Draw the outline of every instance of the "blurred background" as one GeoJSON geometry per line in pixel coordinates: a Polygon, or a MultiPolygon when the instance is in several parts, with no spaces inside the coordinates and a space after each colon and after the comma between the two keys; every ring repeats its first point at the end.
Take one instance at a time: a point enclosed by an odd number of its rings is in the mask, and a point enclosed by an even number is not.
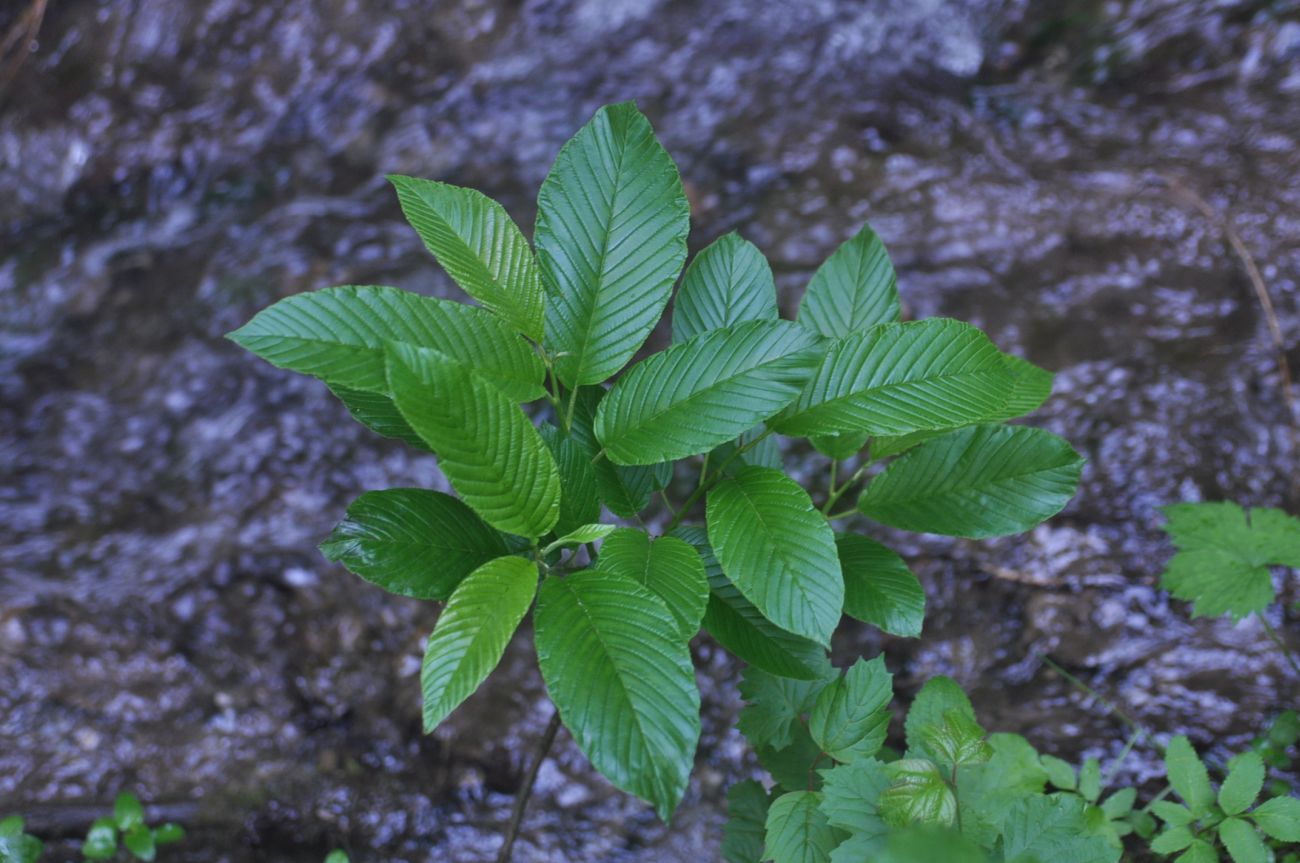
{"type": "MultiPolygon", "coordinates": [[[[457,297],[403,219],[382,174],[395,171],[481,188],[530,227],[537,189],[559,147],[601,104],[635,97],[680,166],[693,204],[692,250],[736,228],[771,257],[788,314],[817,263],[868,219],[892,250],[908,315],[969,318],[1005,348],[1057,372],[1057,396],[1031,420],[1067,437],[1090,460],[1079,496],[1063,514],[1024,537],[978,543],[877,532],[913,562],[931,602],[922,640],[888,639],[848,621],[835,644],[837,663],[884,650],[905,699],[934,673],[957,677],[990,729],[1025,733],[1037,747],[1064,757],[1118,755],[1127,729],[1042,662],[1048,655],[1139,721],[1219,754],[1240,746],[1300,690],[1254,622],[1194,621],[1154,587],[1168,553],[1156,507],[1169,501],[1231,498],[1249,505],[1285,505],[1298,464],[1269,336],[1241,250],[1252,256],[1274,298],[1293,366],[1300,366],[1300,3],[1281,0],[805,0],[487,0],[369,3],[353,0],[2,0],[0,89],[0,812],[24,812],[32,833],[71,840],[123,790],[135,790],[157,818],[184,822],[191,834],[165,861],[316,861],[337,845],[361,861],[492,860],[522,767],[550,713],[524,630],[494,677],[431,738],[420,735],[418,662],[436,607],[386,594],[324,561],[314,547],[360,491],[395,485],[443,486],[434,461],[356,426],[320,383],[272,368],[220,338],[266,304],[304,289],[368,282],[457,297]]],[[[516,854],[517,861],[696,861],[716,859],[725,786],[756,769],[734,729],[739,666],[703,637],[694,647],[706,711],[696,774],[672,828],[593,773],[565,734],[544,768],[516,854]]],[[[1138,782],[1152,775],[1153,752],[1138,748],[1123,775],[1138,782]]],[[[790,451],[790,464],[819,477],[817,457],[790,451]]],[[[1272,622],[1300,642],[1295,614],[1272,622]]]]}

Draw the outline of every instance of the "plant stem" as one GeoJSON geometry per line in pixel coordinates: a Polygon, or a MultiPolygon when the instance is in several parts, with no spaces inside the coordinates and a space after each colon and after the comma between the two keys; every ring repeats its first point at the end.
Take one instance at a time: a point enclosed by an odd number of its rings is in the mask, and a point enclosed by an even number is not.
{"type": "Polygon", "coordinates": [[[722,476],[727,466],[742,454],[755,446],[773,433],[771,429],[766,430],[747,443],[736,448],[716,469],[711,477],[707,481],[705,475],[707,468],[707,459],[702,468],[699,484],[695,490],[687,499],[662,533],[666,535],[676,528],[686,516],[694,505],[722,476]]]}
{"type": "Polygon", "coordinates": [[[1135,731],[1149,739],[1151,735],[1147,728],[1130,717],[1086,683],[1066,670],[1044,654],[1041,658],[1043,662],[1054,670],[1074,686],[1092,697],[1111,714],[1135,731]]]}
{"type": "Polygon", "coordinates": [[[1282,639],[1280,635],[1261,612],[1258,616],[1269,639],[1275,644],[1285,657],[1293,670],[1300,676],[1300,661],[1282,639]]]}
{"type": "Polygon", "coordinates": [[[517,794],[503,844],[497,856],[497,863],[509,863],[514,843],[521,827],[524,813],[542,763],[545,759],[556,738],[561,722],[560,715],[557,708],[545,730],[524,781],[517,794]]]}
{"type": "Polygon", "coordinates": [[[851,508],[835,513],[826,515],[827,521],[834,521],[851,516],[857,513],[856,508],[851,508]]]}
{"type": "Polygon", "coordinates": [[[868,463],[864,463],[844,484],[837,489],[834,484],[834,472],[832,472],[830,493],[826,502],[822,509],[822,514],[827,515],[836,502],[855,484],[860,480],[868,466],[868,463]]]}
{"type": "Polygon", "coordinates": [[[564,427],[567,432],[571,428],[575,411],[579,386],[575,386],[572,390],[568,409],[564,422],[564,427]]]}

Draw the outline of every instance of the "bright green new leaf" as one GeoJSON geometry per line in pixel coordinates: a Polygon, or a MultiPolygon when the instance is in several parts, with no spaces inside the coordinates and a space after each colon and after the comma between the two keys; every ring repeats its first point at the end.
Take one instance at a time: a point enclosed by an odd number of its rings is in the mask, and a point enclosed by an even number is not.
{"type": "Polygon", "coordinates": [[[724,827],[724,836],[721,849],[725,863],[760,863],[763,855],[767,816],[771,799],[761,784],[752,780],[735,783],[727,792],[727,821],[724,827]]]}
{"type": "Polygon", "coordinates": [[[1269,566],[1300,567],[1300,520],[1275,509],[1255,508],[1248,513],[1234,502],[1169,505],[1162,510],[1169,520],[1165,528],[1179,549],[1162,576],[1161,586],[1180,599],[1194,601],[1193,616],[1215,616],[1226,613],[1238,619],[1262,610],[1275,599],[1269,566]]]}
{"type": "Polygon", "coordinates": [[[1175,863],[1219,863],[1220,859],[1219,854],[1211,843],[1201,839],[1195,839],[1180,856],[1176,859],[1175,863]]]}
{"type": "Polygon", "coordinates": [[[773,675],[755,667],[745,668],[739,688],[740,695],[747,703],[738,716],[737,727],[752,745],[782,749],[793,741],[795,727],[813,708],[818,696],[830,681],[839,678],[827,660],[824,675],[814,680],[799,680],[773,675]]]}
{"type": "Polygon", "coordinates": [[[594,523],[581,525],[545,546],[542,550],[543,555],[548,555],[554,551],[565,547],[578,546],[596,541],[606,537],[617,529],[616,525],[594,523]]]}
{"type": "Polygon", "coordinates": [[[453,592],[428,641],[421,672],[424,730],[429,734],[485,680],[499,662],[515,631],[531,604],[537,587],[537,564],[518,557],[502,557],[484,564],[468,575],[453,592]]]}
{"type": "Polygon", "coordinates": [[[739,435],[781,410],[795,398],[821,358],[820,339],[793,323],[782,321],[751,321],[709,332],[649,357],[628,371],[601,402],[596,416],[595,431],[609,458],[619,464],[653,464],[703,453],[739,435]]]}
{"type": "Polygon", "coordinates": [[[130,792],[122,792],[116,797],[114,805],[114,820],[119,830],[124,833],[144,823],[144,815],[142,806],[138,798],[130,792]]]}
{"type": "Polygon", "coordinates": [[[809,730],[821,749],[837,761],[847,763],[876,755],[884,741],[891,716],[889,706],[892,696],[892,675],[885,669],[883,656],[878,656],[869,662],[859,658],[843,675],[832,682],[818,695],[809,720],[809,730]]]}
{"type": "Polygon", "coordinates": [[[1022,736],[1011,734],[991,734],[987,740],[992,755],[986,762],[962,766],[957,772],[957,785],[962,828],[965,835],[988,846],[992,845],[1000,833],[1003,820],[1012,805],[1025,797],[1042,794],[1047,775],[1039,762],[1039,755],[1022,736]]]}
{"type": "Polygon", "coordinates": [[[406,218],[444,269],[467,293],[508,322],[521,333],[538,342],[543,338],[544,296],[535,260],[527,240],[500,204],[477,191],[433,181],[389,174],[406,218]]]}
{"type": "Polygon", "coordinates": [[[352,572],[392,593],[424,599],[446,599],[465,576],[487,561],[509,553],[503,539],[464,503],[444,493],[421,489],[397,488],[363,493],[348,508],[346,516],[319,547],[326,558],[343,564],[352,572]]]}
{"type": "Polygon", "coordinates": [[[1007,535],[1025,531],[1059,512],[1074,494],[1084,461],[1065,440],[1043,430],[1020,426],[978,426],[957,431],[927,442],[901,457],[872,481],[859,498],[858,510],[875,520],[907,530],[973,538],[1007,535]]]}
{"type": "Polygon", "coordinates": [[[709,540],[728,578],[774,625],[826,645],[841,616],[844,588],[832,530],[799,485],[779,470],[749,466],[732,478],[725,479],[708,494],[706,519],[709,540]]]}
{"type": "Polygon", "coordinates": [[[330,852],[325,859],[324,863],[350,863],[348,856],[345,852],[340,849],[337,849],[330,852]]]}
{"type": "Polygon", "coordinates": [[[1110,830],[1100,812],[1076,796],[1068,794],[1027,796],[1011,806],[1003,823],[1003,848],[1006,860],[1065,861],[1072,863],[1115,863],[1121,858],[1122,846],[1110,830]]]}
{"type": "Polygon", "coordinates": [[[901,312],[895,272],[883,243],[870,226],[864,226],[856,235],[841,245],[816,271],[809,284],[801,303],[798,315],[799,323],[825,336],[838,337],[865,330],[874,325],[897,321],[901,312]]]}
{"type": "MultiPolygon", "coordinates": [[[[927,825],[917,825],[891,832],[882,853],[871,847],[856,855],[841,857],[833,854],[831,863],[863,863],[868,860],[872,863],[962,863],[992,863],[992,858],[977,844],[962,832],[952,828],[927,825]]],[[[1019,859],[1012,863],[1049,863],[1045,861],[1019,859]]]]}
{"type": "Polygon", "coordinates": [[[686,255],[689,208],[676,166],[655,137],[649,122],[630,101],[604,107],[563,148],[539,191],[535,242],[547,299],[546,344],[555,359],[555,373],[566,386],[599,383],[617,372],[638,350],[662,314],[686,255]]]}
{"type": "MultiPolygon", "coordinates": [[[[653,493],[666,485],[671,476],[671,464],[651,466],[626,466],[614,464],[610,459],[602,457],[591,463],[600,498],[612,513],[624,518],[635,518],[647,505],[653,493]]],[[[572,438],[588,455],[589,460],[594,459],[601,448],[593,429],[597,410],[607,391],[600,387],[582,387],[578,392],[570,434],[572,438]]]]}
{"type": "Polygon", "coordinates": [[[560,485],[557,467],[546,446],[520,407],[467,368],[449,360],[441,354],[398,343],[389,344],[389,380],[396,404],[410,425],[438,455],[441,470],[464,501],[486,521],[501,531],[527,537],[537,537],[549,532],[559,519],[560,485]]]}
{"type": "Polygon", "coordinates": [[[1196,815],[1185,806],[1169,800],[1159,800],[1152,803],[1150,807],[1153,813],[1168,824],[1175,826],[1186,826],[1192,824],[1196,819],[1196,815]]]}
{"type": "Polygon", "coordinates": [[[1187,826],[1173,826],[1159,833],[1151,842],[1151,850],[1162,855],[1172,854],[1187,848],[1195,839],[1194,833],[1187,826]]]}
{"type": "Polygon", "coordinates": [[[1219,791],[1218,798],[1219,805],[1227,815],[1239,815],[1252,805],[1262,789],[1265,776],[1265,768],[1259,753],[1252,751],[1248,751],[1234,757],[1229,763],[1229,771],[1219,791]]]}
{"type": "Polygon", "coordinates": [[[844,612],[850,616],[873,625],[890,634],[907,637],[920,636],[924,617],[925,593],[919,582],[899,555],[878,542],[862,536],[840,534],[835,538],[844,581],[844,612]]]}
{"type": "Polygon", "coordinates": [[[1132,787],[1126,787],[1116,791],[1105,799],[1100,806],[1103,811],[1109,819],[1113,820],[1125,817],[1132,811],[1136,798],[1136,789],[1132,787]]]}
{"type": "Polygon", "coordinates": [[[1261,830],[1270,837],[1285,842],[1300,842],[1300,799],[1293,797],[1276,797],[1263,802],[1251,812],[1250,816],[1261,830]]]}
{"type": "Polygon", "coordinates": [[[44,846],[39,840],[32,836],[19,833],[11,835],[0,834],[0,863],[37,863],[43,852],[44,846]]]}
{"type": "Polygon", "coordinates": [[[137,824],[129,830],[123,832],[122,838],[124,846],[130,851],[135,858],[144,861],[153,861],[156,856],[156,844],[153,832],[143,824],[137,824]]]}
{"type": "MultiPolygon", "coordinates": [[[[954,711],[964,714],[970,721],[977,724],[976,717],[968,697],[958,684],[947,676],[936,676],[926,682],[909,708],[905,722],[905,734],[908,747],[907,758],[926,758],[936,761],[942,761],[942,754],[931,747],[929,738],[941,729],[946,718],[954,711]]],[[[950,766],[952,762],[944,762],[945,766],[950,766]]]]}
{"type": "Polygon", "coordinates": [[[1052,786],[1062,790],[1072,791],[1078,788],[1078,778],[1074,766],[1060,758],[1043,753],[1040,757],[1041,764],[1046,771],[1048,780],[1052,786]]]}
{"type": "Polygon", "coordinates": [[[888,764],[885,769],[891,783],[881,794],[878,803],[879,812],[887,824],[896,827],[904,827],[914,824],[950,826],[955,824],[958,806],[956,797],[935,763],[927,759],[905,758],[888,764]]]}
{"type": "Polygon", "coordinates": [[[1079,794],[1090,803],[1096,803],[1100,795],[1101,785],[1101,773],[1099,761],[1095,758],[1088,758],[1082,764],[1079,775],[1079,794]]]}
{"type": "Polygon", "coordinates": [[[992,756],[993,750],[984,740],[984,729],[966,712],[959,708],[945,711],[939,724],[928,724],[920,730],[924,743],[924,748],[935,755],[939,763],[946,765],[965,766],[987,762],[992,756]]]}
{"type": "Polygon", "coordinates": [[[587,570],[562,578],[548,576],[542,584],[535,613],[535,637],[540,667],[549,693],[579,747],[597,769],[615,785],[652,803],[666,822],[685,791],[699,735],[699,695],[686,643],[680,638],[677,623],[659,598],[630,579],[612,573],[587,570]]]}
{"type": "Polygon", "coordinates": [[[899,324],[881,324],[866,331],[850,334],[831,343],[824,359],[793,404],[770,423],[781,433],[791,435],[829,435],[847,433],[900,435],[923,430],[955,428],[982,420],[1005,406],[1015,381],[1000,353],[987,336],[969,324],[942,318],[899,324]]]}
{"type": "Polygon", "coordinates": [[[116,855],[118,844],[118,834],[116,826],[112,818],[99,818],[93,822],[81,847],[81,852],[84,857],[94,860],[109,859],[116,855]]]}
{"type": "Polygon", "coordinates": [[[333,387],[387,395],[390,391],[385,370],[385,344],[399,342],[436,351],[464,364],[515,401],[530,401],[544,396],[545,366],[529,345],[498,318],[487,311],[459,303],[426,297],[389,287],[369,286],[345,286],[292,295],[261,311],[245,325],[227,337],[276,366],[315,376],[333,387]]]}
{"type": "Polygon", "coordinates": [[[770,806],[767,817],[764,859],[779,863],[829,863],[831,850],[837,845],[834,833],[820,807],[822,795],[814,791],[793,791],[778,797],[770,806]]]}
{"type": "Polygon", "coordinates": [[[162,846],[176,843],[184,839],[186,834],[184,829],[179,825],[168,821],[152,831],[154,840],[157,846],[162,846]]]}
{"type": "Polygon", "coordinates": [[[1266,863],[1270,859],[1267,848],[1253,825],[1239,817],[1230,817],[1221,823],[1218,828],[1219,837],[1234,863],[1266,863]]]}
{"type": "Polygon", "coordinates": [[[781,629],[767,620],[724,574],[702,528],[695,526],[680,526],[673,533],[694,546],[704,562],[710,588],[710,594],[703,621],[703,627],[719,644],[744,661],[773,675],[804,680],[818,680],[827,664],[824,649],[816,643],[781,629]]]}
{"type": "Polygon", "coordinates": [[[683,540],[670,536],[653,539],[643,530],[622,528],[611,533],[601,547],[596,567],[599,571],[616,573],[628,577],[660,598],[673,616],[681,638],[688,640],[698,632],[708,599],[709,588],[703,561],[694,547],[683,540]]]}
{"type": "Polygon", "coordinates": [[[705,332],[753,320],[775,320],[778,316],[774,278],[768,261],[755,246],[732,231],[719,238],[698,253],[687,268],[673,306],[672,323],[673,343],[682,343],[705,332]]]}
{"type": "Polygon", "coordinates": [[[1186,736],[1178,735],[1171,740],[1166,749],[1164,760],[1170,784],[1195,815],[1200,816],[1209,812],[1215,799],[1206,768],[1186,736]]]}
{"type": "Polygon", "coordinates": [[[543,424],[538,430],[556,463],[561,482],[560,516],[554,528],[557,533],[568,533],[583,525],[597,522],[601,516],[600,500],[598,496],[596,474],[589,455],[573,438],[550,424],[543,424]]]}

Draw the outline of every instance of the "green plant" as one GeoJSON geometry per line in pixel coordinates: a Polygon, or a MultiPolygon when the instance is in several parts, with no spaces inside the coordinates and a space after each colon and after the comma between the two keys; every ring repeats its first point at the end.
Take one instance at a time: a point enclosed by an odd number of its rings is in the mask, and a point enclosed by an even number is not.
{"type": "Polygon", "coordinates": [[[134,794],[123,792],[115,800],[113,816],[98,819],[91,825],[81,849],[84,857],[91,860],[113,859],[118,854],[119,840],[133,858],[144,861],[155,860],[157,848],[177,842],[184,838],[184,829],[170,822],[154,828],[146,823],[142,805],[134,794]]]}
{"type": "Polygon", "coordinates": [[[43,845],[36,837],[25,834],[25,822],[19,815],[10,815],[0,820],[0,863],[36,863],[43,851],[43,845]]]}
{"type": "MultiPolygon", "coordinates": [[[[831,525],[860,515],[903,529],[977,538],[1024,531],[1059,511],[1074,493],[1083,461],[1065,441],[1040,429],[1002,424],[1037,407],[1051,391],[1051,374],[999,351],[976,327],[946,318],[901,323],[895,275],[882,243],[869,227],[846,242],[814,273],[795,321],[779,320],[772,271],[756,247],[731,233],[703,249],[684,272],[672,311],[672,345],[624,370],[663,314],[686,257],[689,211],[677,169],[633,104],[605,106],[564,146],[540,190],[533,249],[501,206],[475,191],[408,177],[390,177],[408,220],[452,279],[481,304],[474,307],[382,287],[348,286],[290,296],[258,314],[230,338],[277,366],[317,376],[369,428],[435,454],[455,496],[420,488],[363,493],[321,548],[327,556],[394,594],[447,602],[428,643],[422,673],[425,729],[431,731],[485,680],[531,607],[540,671],[557,710],[542,751],[562,721],[593,765],[619,787],[650,801],[666,820],[684,795],[699,734],[699,698],[687,642],[701,629],[751,665],[796,686],[823,683],[830,637],[844,612],[902,636],[920,633],[925,593],[900,557],[874,539],[835,531],[831,525]],[[820,504],[784,471],[778,437],[806,437],[831,460],[829,490],[820,504]],[[836,507],[866,479],[855,506],[836,507]],[[690,524],[703,501],[705,525],[690,524]]],[[[846,682],[835,717],[853,708],[859,682],[846,682]]],[[[503,851],[506,858],[529,788],[526,782],[503,851]]],[[[864,674],[879,693],[880,666],[864,674]]],[[[845,739],[844,753],[868,745],[845,739]]]]}

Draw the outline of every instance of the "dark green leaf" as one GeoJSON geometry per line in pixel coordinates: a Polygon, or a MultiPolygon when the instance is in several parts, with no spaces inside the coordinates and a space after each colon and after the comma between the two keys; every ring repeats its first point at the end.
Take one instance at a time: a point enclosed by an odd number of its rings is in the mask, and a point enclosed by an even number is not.
{"type": "Polygon", "coordinates": [[[734,784],[727,792],[727,810],[728,818],[724,828],[722,855],[725,863],[760,863],[763,857],[765,826],[771,799],[761,784],[750,780],[734,784]]]}
{"type": "Polygon", "coordinates": [[[644,531],[624,528],[612,532],[602,545],[596,567],[599,571],[617,573],[628,577],[660,598],[671,613],[677,625],[679,637],[689,639],[699,630],[708,597],[709,589],[703,562],[695,548],[683,540],[670,536],[653,539],[644,531]]]}
{"type": "Polygon", "coordinates": [[[809,438],[810,443],[819,452],[836,461],[846,460],[854,456],[865,447],[870,435],[866,433],[843,433],[834,435],[816,435],[809,438]]]}
{"type": "Polygon", "coordinates": [[[642,345],[662,313],[685,258],[689,219],[689,206],[674,162],[655,138],[650,124],[631,102],[603,107],[563,148],[539,192],[535,241],[547,298],[546,343],[555,358],[555,371],[565,386],[599,383],[617,372],[642,345]]]}
{"type": "Polygon", "coordinates": [[[481,564],[509,553],[502,537],[463,503],[447,494],[423,489],[397,488],[363,493],[349,506],[345,519],[338,524],[320,547],[325,558],[342,563],[352,572],[392,593],[424,599],[446,599],[461,580],[481,564]]]}
{"type": "Polygon", "coordinates": [[[153,832],[143,824],[138,824],[123,833],[123,844],[138,860],[151,861],[156,858],[156,846],[153,832]]]}
{"type": "Polygon", "coordinates": [[[841,245],[818,269],[811,280],[801,303],[798,316],[799,323],[825,336],[838,337],[865,330],[873,325],[897,321],[901,313],[895,272],[883,243],[869,226],[864,226],[855,236],[841,245]]]}
{"type": "Polygon", "coordinates": [[[950,319],[932,319],[913,323],[879,325],[867,331],[844,336],[831,344],[825,358],[795,402],[771,423],[781,433],[791,435],[823,435],[849,433],[900,435],[922,430],[955,428],[981,420],[1005,406],[1015,382],[996,347],[975,327],[950,319]]]}
{"type": "Polygon", "coordinates": [[[793,741],[793,733],[802,718],[811,712],[819,694],[837,676],[827,660],[824,675],[816,680],[799,680],[773,675],[755,667],[745,668],[739,690],[747,704],[740,712],[737,726],[753,746],[768,746],[774,749],[784,748],[793,741]]]}
{"type": "Polygon", "coordinates": [[[385,344],[394,341],[436,351],[468,366],[515,401],[529,401],[544,396],[545,366],[529,345],[493,314],[464,304],[425,297],[390,287],[346,286],[293,295],[260,312],[243,327],[228,335],[232,340],[276,366],[315,376],[333,387],[383,394],[390,392],[385,372],[385,344]]]}
{"type": "Polygon", "coordinates": [[[144,823],[144,815],[142,806],[138,798],[130,792],[122,792],[116,797],[114,805],[114,819],[119,831],[125,833],[144,823]]]}
{"type": "MultiPolygon", "coordinates": [[[[624,466],[615,464],[607,458],[601,458],[592,463],[600,498],[612,513],[624,518],[635,518],[647,505],[654,491],[665,486],[668,480],[662,469],[671,469],[671,465],[645,466],[624,466]]],[[[606,392],[602,387],[583,387],[578,392],[573,421],[570,431],[572,439],[582,447],[589,459],[593,459],[601,448],[592,429],[598,407],[606,392]]]]}
{"type": "Polygon", "coordinates": [[[538,430],[556,462],[561,482],[560,516],[554,529],[558,533],[567,533],[582,525],[597,522],[602,515],[597,489],[596,475],[590,460],[591,456],[570,436],[550,424],[543,424],[538,430]]]}
{"type": "Polygon", "coordinates": [[[673,342],[682,343],[705,332],[753,320],[775,320],[778,316],[774,280],[770,266],[760,251],[733,231],[719,238],[698,253],[687,268],[674,303],[672,318],[673,342]]]}
{"type": "Polygon", "coordinates": [[[467,576],[454,591],[428,642],[421,671],[424,729],[429,734],[485,680],[498,663],[519,624],[531,605],[537,586],[537,564],[518,557],[502,557],[485,563],[467,576]]]}
{"type": "Polygon", "coordinates": [[[653,803],[661,818],[667,821],[685,791],[700,731],[698,691],[686,643],[680,639],[676,622],[660,599],[630,579],[610,573],[586,570],[561,579],[551,575],[543,581],[535,614],[535,637],[540,666],[549,694],[578,745],[594,766],[617,786],[653,803]]]}
{"type": "Polygon", "coordinates": [[[773,801],[769,809],[766,823],[765,858],[776,863],[829,863],[831,850],[837,845],[834,833],[820,807],[822,794],[812,791],[794,791],[785,794],[773,801]]]}
{"type": "Polygon", "coordinates": [[[156,846],[162,846],[170,844],[174,844],[184,839],[186,834],[184,828],[175,823],[167,822],[152,831],[156,846]]]}
{"type": "Polygon", "coordinates": [[[330,384],[329,389],[345,406],[353,418],[371,430],[383,436],[400,440],[418,449],[430,451],[428,446],[410,426],[402,416],[388,393],[368,392],[330,384]]]}
{"type": "Polygon", "coordinates": [[[749,466],[732,478],[725,479],[708,494],[707,519],[709,540],[728,578],[773,624],[794,633],[826,645],[841,616],[844,588],[832,531],[821,514],[817,512],[805,490],[779,470],[749,466]]]}
{"type": "Polygon", "coordinates": [[[22,817],[17,815],[10,815],[0,820],[0,837],[17,836],[22,835],[24,831],[24,821],[22,817]]]}
{"type": "Polygon", "coordinates": [[[396,404],[409,424],[437,452],[443,473],[465,502],[491,525],[504,532],[535,538],[549,532],[559,519],[560,481],[554,459],[528,418],[516,404],[471,371],[437,353],[393,342],[390,347],[389,377],[396,404]]]}
{"type": "Polygon", "coordinates": [[[860,659],[839,678],[830,683],[817,697],[809,722],[810,733],[823,751],[839,762],[849,763],[875,755],[884,741],[891,716],[889,706],[892,696],[892,675],[886,670],[882,655],[868,662],[860,659]]]}
{"type": "Polygon", "coordinates": [[[470,295],[534,341],[542,341],[544,297],[536,264],[527,240],[500,204],[474,190],[432,181],[389,174],[406,218],[449,275],[470,295]]]}
{"type": "Polygon", "coordinates": [[[907,530],[973,538],[1015,534],[1029,529],[1060,511],[1074,493],[1084,461],[1063,439],[1043,430],[1019,426],[978,426],[957,431],[927,442],[901,457],[871,482],[858,501],[859,510],[873,519],[907,530]]]}
{"type": "Polygon", "coordinates": [[[784,789],[819,789],[822,784],[822,779],[816,768],[830,764],[803,724],[793,727],[791,743],[781,748],[763,745],[755,747],[755,754],[761,766],[769,772],[776,783],[784,789]]]}
{"type": "Polygon", "coordinates": [[[821,358],[820,340],[801,327],[785,321],[752,321],[705,333],[648,358],[627,371],[600,404],[594,430],[610,459],[619,464],[653,464],[703,453],[739,435],[781,410],[796,396],[821,358]]]}
{"type": "Polygon", "coordinates": [[[824,780],[822,809],[832,826],[848,832],[852,838],[869,839],[884,835],[888,829],[879,813],[878,802],[880,795],[891,783],[885,764],[872,757],[823,771],[824,780]]]}
{"type": "Polygon", "coordinates": [[[921,633],[925,607],[925,592],[901,557],[883,545],[865,537],[843,534],[835,538],[845,586],[844,612],[850,616],[873,625],[890,634],[917,638],[921,633]]]}

